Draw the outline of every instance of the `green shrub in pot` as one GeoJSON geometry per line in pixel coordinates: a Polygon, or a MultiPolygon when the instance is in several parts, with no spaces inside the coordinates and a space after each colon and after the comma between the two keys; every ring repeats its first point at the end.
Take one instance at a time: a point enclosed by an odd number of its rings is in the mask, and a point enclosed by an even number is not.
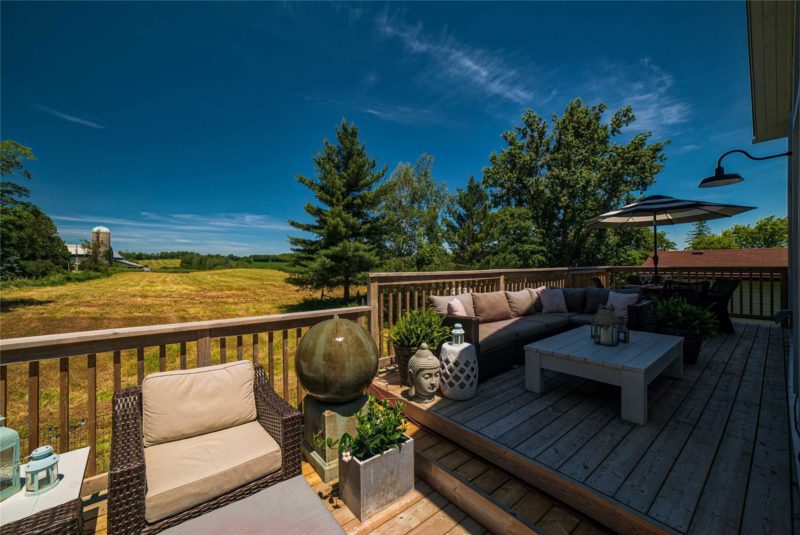
{"type": "Polygon", "coordinates": [[[407,381],[407,365],[409,360],[417,350],[422,343],[426,343],[438,356],[438,351],[442,344],[450,338],[450,328],[444,324],[444,319],[432,308],[426,307],[411,311],[401,316],[397,321],[387,332],[388,339],[392,342],[400,374],[400,382],[405,385],[407,381]]]}
{"type": "Polygon", "coordinates": [[[705,308],[691,304],[681,297],[656,299],[654,306],[654,313],[657,323],[664,333],[678,335],[684,337],[684,362],[693,363],[697,361],[703,340],[716,335],[718,323],[714,314],[705,308]]]}

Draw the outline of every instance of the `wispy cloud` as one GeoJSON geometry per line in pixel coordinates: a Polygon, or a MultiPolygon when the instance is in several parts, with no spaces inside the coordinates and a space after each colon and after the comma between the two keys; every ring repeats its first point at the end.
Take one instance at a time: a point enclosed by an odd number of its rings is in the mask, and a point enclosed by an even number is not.
{"type": "Polygon", "coordinates": [[[671,128],[689,121],[691,117],[691,106],[675,95],[675,77],[646,58],[635,64],[607,64],[601,70],[604,74],[600,76],[590,75],[587,93],[592,94],[615,108],[630,104],[637,119],[632,127],[637,130],[647,130],[662,133],[671,128]]]}
{"type": "Polygon", "coordinates": [[[40,104],[34,104],[34,108],[45,113],[64,120],[70,122],[96,129],[106,129],[106,127],[98,123],[59,111],[40,104]]]}
{"type": "Polygon", "coordinates": [[[98,215],[55,215],[51,217],[56,221],[83,222],[90,224],[119,225],[136,228],[168,228],[176,230],[191,231],[199,230],[213,232],[221,232],[233,229],[251,229],[285,231],[293,229],[288,224],[277,221],[269,216],[258,214],[239,213],[203,214],[156,214],[149,212],[140,212],[144,220],[98,215]]]}
{"type": "Polygon", "coordinates": [[[440,114],[431,109],[411,106],[387,104],[377,99],[362,95],[346,100],[335,99],[314,93],[303,92],[298,94],[303,98],[321,105],[340,109],[355,110],[389,122],[408,125],[450,124],[440,114]]]}
{"type": "MultiPolygon", "coordinates": [[[[431,72],[449,84],[456,84],[459,90],[469,89],[485,97],[496,98],[517,104],[530,105],[535,95],[526,82],[525,78],[517,68],[512,68],[501,52],[469,46],[444,32],[433,34],[425,32],[421,24],[412,25],[407,23],[400,17],[382,13],[375,18],[378,30],[383,37],[399,39],[410,53],[428,58],[434,62],[434,68],[431,72]]],[[[442,87],[450,88],[454,85],[447,85],[442,87]]]]}

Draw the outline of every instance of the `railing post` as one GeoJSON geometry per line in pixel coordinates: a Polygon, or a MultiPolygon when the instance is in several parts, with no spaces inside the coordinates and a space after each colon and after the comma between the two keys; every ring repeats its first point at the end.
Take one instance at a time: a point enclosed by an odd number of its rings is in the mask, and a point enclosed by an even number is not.
{"type": "Polygon", "coordinates": [[[211,347],[210,334],[208,330],[198,333],[197,342],[197,367],[209,366],[211,362],[211,347]]]}
{"type": "Polygon", "coordinates": [[[380,344],[380,330],[378,305],[379,289],[379,283],[370,275],[368,279],[368,305],[371,309],[370,312],[369,331],[376,345],[380,344]]]}
{"type": "Polygon", "coordinates": [[[504,274],[500,274],[499,279],[499,291],[504,291],[505,289],[505,276],[504,274]]]}

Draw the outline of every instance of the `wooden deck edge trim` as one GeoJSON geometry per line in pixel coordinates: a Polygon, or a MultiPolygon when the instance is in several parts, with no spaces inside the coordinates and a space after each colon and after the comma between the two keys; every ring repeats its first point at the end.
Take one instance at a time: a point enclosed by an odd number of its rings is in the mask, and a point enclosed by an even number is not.
{"type": "MultiPolygon", "coordinates": [[[[466,427],[430,412],[411,402],[406,401],[404,407],[407,417],[441,435],[479,456],[484,460],[503,469],[616,532],[634,534],[663,535],[677,532],[653,519],[647,519],[638,512],[618,502],[613,501],[606,497],[547,467],[526,458],[506,447],[489,439],[466,427]]],[[[374,382],[372,386],[383,398],[396,399],[395,395],[374,382]]]]}
{"type": "Polygon", "coordinates": [[[106,472],[84,479],[81,490],[81,497],[86,497],[106,491],[108,488],[108,473],[106,472]]]}
{"type": "Polygon", "coordinates": [[[421,452],[415,452],[415,473],[433,488],[492,533],[515,535],[532,535],[542,533],[538,527],[529,524],[498,504],[489,496],[480,490],[470,485],[468,481],[454,472],[440,465],[435,461],[421,452]]]}

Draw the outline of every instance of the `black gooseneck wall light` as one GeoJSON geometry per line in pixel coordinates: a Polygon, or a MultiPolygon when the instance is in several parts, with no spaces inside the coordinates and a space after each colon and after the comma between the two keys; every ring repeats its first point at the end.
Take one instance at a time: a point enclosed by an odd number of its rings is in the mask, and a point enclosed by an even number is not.
{"type": "Polygon", "coordinates": [[[790,151],[783,153],[760,157],[753,156],[744,150],[739,149],[735,149],[724,153],[719,157],[714,174],[701,180],[698,187],[702,188],[706,188],[723,186],[740,182],[744,180],[740,174],[736,173],[726,173],[724,169],[721,165],[722,160],[728,155],[735,153],[739,153],[744,155],[751,160],[766,160],[785,156],[789,156],[793,153],[790,151]]]}

